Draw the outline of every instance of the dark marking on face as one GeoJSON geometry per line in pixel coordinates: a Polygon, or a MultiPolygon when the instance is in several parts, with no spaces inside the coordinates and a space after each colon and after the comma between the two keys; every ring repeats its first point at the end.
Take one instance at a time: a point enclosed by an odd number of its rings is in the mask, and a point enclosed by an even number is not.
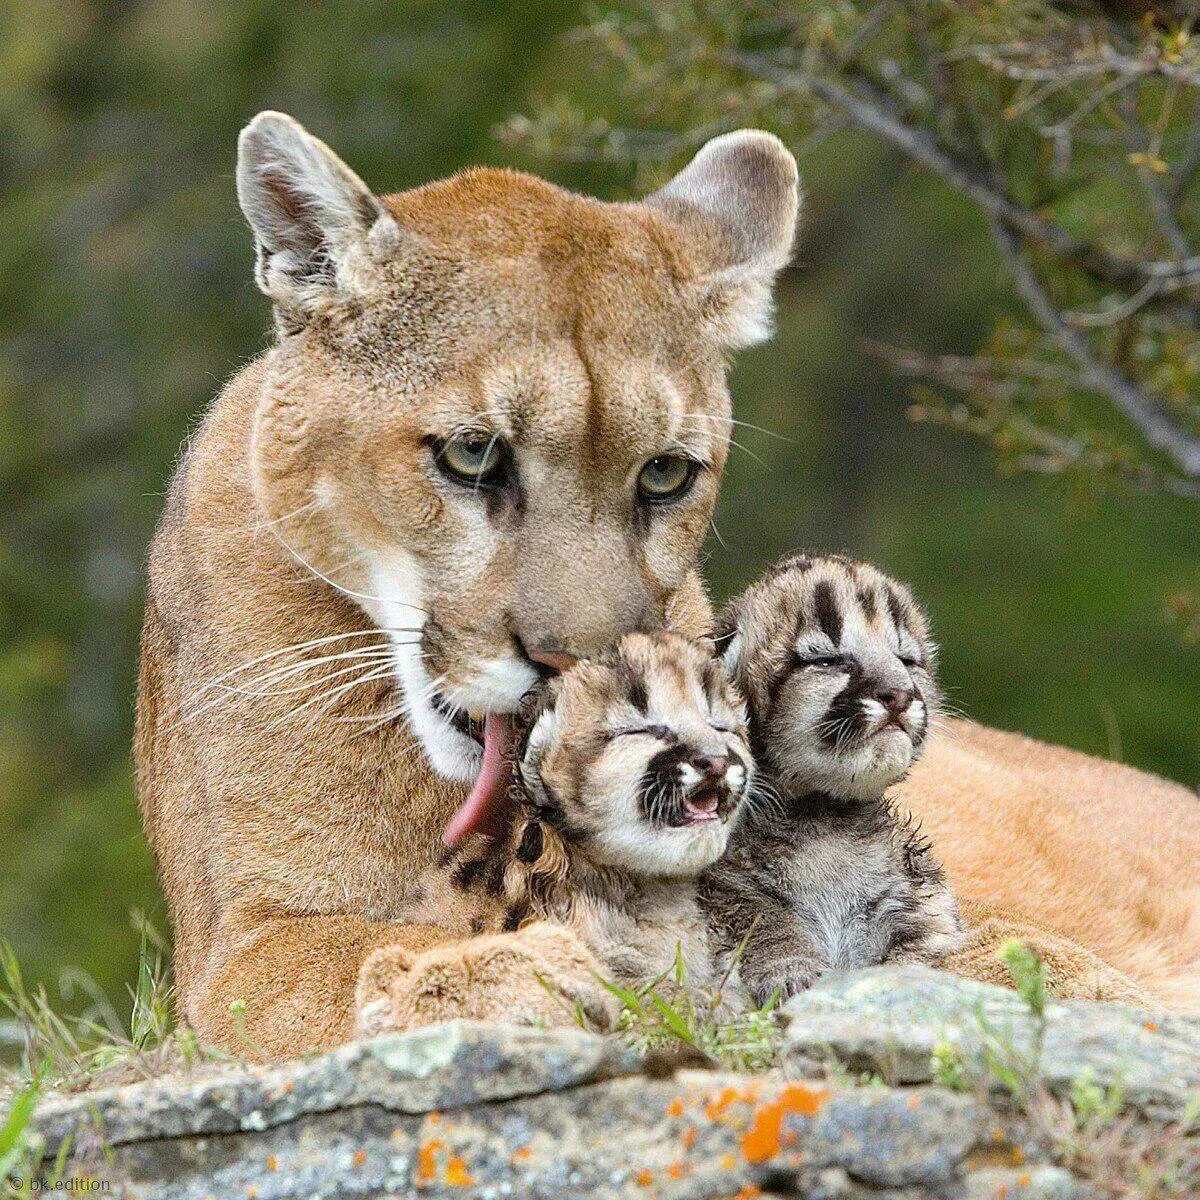
{"type": "Polygon", "coordinates": [[[630,669],[627,687],[627,699],[642,716],[649,716],[649,696],[644,678],[635,669],[630,669]]]}
{"type": "Polygon", "coordinates": [[[507,932],[512,932],[517,930],[527,915],[524,906],[520,905],[513,905],[506,911],[502,925],[502,931],[507,932]]]}
{"type": "Polygon", "coordinates": [[[494,897],[498,897],[503,894],[504,888],[505,862],[502,856],[497,855],[490,860],[484,881],[484,889],[487,895],[494,897]]]}
{"type": "Polygon", "coordinates": [[[525,826],[516,851],[516,860],[528,865],[535,863],[542,856],[544,841],[542,827],[538,821],[528,821],[525,826]]]}
{"type": "Polygon", "coordinates": [[[857,598],[867,622],[872,624],[875,620],[878,612],[877,597],[874,588],[862,586],[857,590],[857,598]]]}
{"type": "Polygon", "coordinates": [[[821,580],[814,589],[813,596],[815,619],[823,632],[836,648],[840,645],[843,627],[843,618],[833,586],[827,580],[821,580]]]}
{"type": "Polygon", "coordinates": [[[898,631],[906,627],[906,615],[904,602],[898,591],[889,584],[886,590],[888,608],[893,622],[898,631]]]}
{"type": "Polygon", "coordinates": [[[460,864],[454,871],[451,877],[451,882],[453,886],[461,890],[470,890],[479,879],[485,868],[487,862],[483,859],[471,859],[460,864]]]}

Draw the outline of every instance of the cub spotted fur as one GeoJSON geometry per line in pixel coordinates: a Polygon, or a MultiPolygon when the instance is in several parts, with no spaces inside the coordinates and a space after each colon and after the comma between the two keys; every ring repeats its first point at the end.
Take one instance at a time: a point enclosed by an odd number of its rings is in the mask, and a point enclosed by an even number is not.
{"type": "Polygon", "coordinates": [[[772,568],[721,616],[726,664],[749,703],[753,747],[761,771],[755,799],[732,836],[725,856],[704,876],[702,892],[720,951],[743,947],[738,967],[742,983],[757,1003],[805,989],[826,969],[903,962],[932,962],[962,944],[957,908],[941,866],[911,820],[895,813],[883,790],[903,777],[921,751],[937,701],[932,644],[924,617],[906,588],[869,566],[837,557],[795,556],[772,568]]]}
{"type": "Polygon", "coordinates": [[[576,665],[549,686],[549,698],[532,723],[517,768],[511,831],[494,839],[474,834],[421,880],[409,919],[428,922],[453,909],[463,894],[471,895],[476,909],[463,933],[516,930],[532,922],[550,920],[578,932],[610,978],[629,985],[645,984],[670,968],[678,950],[691,985],[715,984],[717,970],[697,892],[697,877],[723,851],[752,777],[744,707],[721,666],[703,645],[665,633],[626,636],[611,651],[576,665]]]}

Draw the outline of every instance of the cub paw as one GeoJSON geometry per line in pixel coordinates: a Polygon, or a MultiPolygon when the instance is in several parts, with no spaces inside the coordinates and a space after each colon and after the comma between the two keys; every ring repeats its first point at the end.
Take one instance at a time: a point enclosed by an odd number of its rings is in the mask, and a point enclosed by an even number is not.
{"type": "Polygon", "coordinates": [[[823,965],[807,958],[780,959],[767,970],[748,978],[743,974],[742,981],[755,1004],[761,1007],[773,999],[779,1004],[811,987],[820,977],[824,970],[823,965]]]}
{"type": "Polygon", "coordinates": [[[595,977],[598,966],[588,949],[569,929],[541,922],[510,934],[487,935],[414,954],[398,946],[374,951],[361,967],[356,996],[356,1022],[359,1034],[373,1035],[388,1031],[405,1030],[461,1019],[555,1026],[576,1024],[578,1013],[592,1026],[606,1031],[615,1022],[615,1002],[595,977]]]}

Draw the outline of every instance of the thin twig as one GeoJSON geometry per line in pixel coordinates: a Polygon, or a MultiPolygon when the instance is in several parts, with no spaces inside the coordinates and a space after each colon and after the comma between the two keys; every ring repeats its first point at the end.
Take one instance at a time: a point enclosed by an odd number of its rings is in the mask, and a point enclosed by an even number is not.
{"type": "Polygon", "coordinates": [[[1200,477],[1200,440],[1175,424],[1146,392],[1120,372],[1097,357],[1085,336],[1072,327],[1056,306],[1028,261],[1018,240],[1002,221],[992,219],[993,235],[1009,266],[1019,295],[1033,316],[1057,345],[1077,363],[1085,387],[1105,397],[1132,423],[1140,430],[1150,445],[1171,459],[1182,473],[1190,478],[1200,477]]]}
{"type": "Polygon", "coordinates": [[[1150,279],[1161,280],[1163,293],[1194,285],[1200,278],[1200,255],[1180,260],[1139,261],[1122,258],[1083,241],[1000,192],[975,167],[951,156],[927,130],[910,125],[895,113],[889,98],[862,76],[855,76],[857,92],[852,92],[832,80],[816,73],[783,67],[762,55],[734,51],[725,58],[730,66],[772,83],[782,90],[816,97],[835,109],[857,127],[881,136],[918,162],[932,170],[973,201],[992,218],[1065,259],[1075,261],[1098,278],[1116,285],[1139,287],[1150,279]]]}

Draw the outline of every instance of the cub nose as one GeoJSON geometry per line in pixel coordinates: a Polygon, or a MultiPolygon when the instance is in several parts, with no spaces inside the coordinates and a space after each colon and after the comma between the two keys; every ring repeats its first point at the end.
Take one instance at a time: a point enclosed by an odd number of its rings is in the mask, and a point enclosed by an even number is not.
{"type": "Polygon", "coordinates": [[[913,701],[914,695],[913,690],[903,689],[896,689],[884,688],[876,691],[874,698],[885,707],[889,714],[897,716],[905,712],[913,701]]]}
{"type": "Polygon", "coordinates": [[[727,755],[701,755],[692,756],[691,764],[705,779],[714,780],[724,779],[730,760],[727,755]]]}

